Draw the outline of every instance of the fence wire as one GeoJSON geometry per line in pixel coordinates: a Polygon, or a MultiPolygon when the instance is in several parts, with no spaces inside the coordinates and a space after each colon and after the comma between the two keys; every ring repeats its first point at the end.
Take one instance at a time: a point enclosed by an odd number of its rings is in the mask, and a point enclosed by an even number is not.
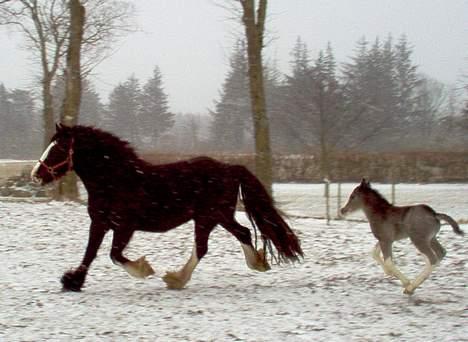
{"type": "MultiPolygon", "coordinates": [[[[422,203],[430,205],[434,210],[452,215],[460,222],[466,222],[468,218],[468,188],[468,184],[464,183],[450,184],[445,183],[435,184],[402,184],[395,184],[394,191],[395,205],[409,205],[422,203]]],[[[282,211],[292,216],[299,217],[303,216],[321,219],[327,219],[326,183],[313,184],[285,183],[283,184],[275,184],[273,188],[276,202],[282,211]]],[[[329,212],[330,220],[339,219],[338,211],[346,202],[351,192],[358,184],[344,183],[340,186],[336,183],[330,183],[328,194],[329,212]]],[[[377,190],[390,202],[392,201],[392,184],[373,183],[372,187],[377,190]]],[[[359,211],[348,216],[347,219],[365,220],[364,215],[359,211]]]]}

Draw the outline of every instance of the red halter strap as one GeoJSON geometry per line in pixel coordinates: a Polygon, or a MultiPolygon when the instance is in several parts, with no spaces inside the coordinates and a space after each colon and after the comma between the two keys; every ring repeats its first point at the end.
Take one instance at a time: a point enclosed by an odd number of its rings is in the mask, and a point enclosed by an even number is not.
{"type": "Polygon", "coordinates": [[[73,152],[74,154],[73,148],[74,140],[72,137],[69,149],[67,154],[67,158],[64,160],[52,166],[47,165],[45,162],[40,159],[39,158],[39,163],[44,167],[53,178],[55,180],[57,180],[56,173],[56,169],[57,169],[64,165],[68,164],[68,170],[66,171],[71,171],[73,167],[73,152]]]}

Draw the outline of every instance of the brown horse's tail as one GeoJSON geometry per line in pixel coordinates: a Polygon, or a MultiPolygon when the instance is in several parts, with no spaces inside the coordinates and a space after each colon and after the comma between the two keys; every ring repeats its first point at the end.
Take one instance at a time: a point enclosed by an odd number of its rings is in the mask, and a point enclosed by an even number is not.
{"type": "Polygon", "coordinates": [[[248,217],[254,227],[255,233],[255,240],[257,243],[257,228],[260,231],[265,253],[270,252],[272,257],[277,263],[293,261],[299,261],[299,257],[303,257],[303,253],[298,238],[281,216],[276,208],[274,207],[273,200],[259,180],[249,171],[244,166],[235,166],[240,182],[240,191],[245,210],[248,217]],[[277,250],[277,255],[273,250],[271,242],[277,250]]]}
{"type": "Polygon", "coordinates": [[[451,225],[453,229],[454,232],[459,235],[464,235],[464,233],[460,228],[458,224],[453,218],[448,215],[441,213],[436,213],[435,215],[437,219],[445,221],[451,225]]]}

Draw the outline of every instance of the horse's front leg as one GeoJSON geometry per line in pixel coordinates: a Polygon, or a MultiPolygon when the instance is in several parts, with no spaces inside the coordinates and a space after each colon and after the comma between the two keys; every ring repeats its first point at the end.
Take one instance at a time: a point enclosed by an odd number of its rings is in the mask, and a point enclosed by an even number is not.
{"type": "Polygon", "coordinates": [[[380,266],[386,271],[384,266],[384,262],[380,254],[381,254],[380,242],[377,242],[372,251],[372,256],[375,261],[377,261],[380,266]]]}
{"type": "Polygon", "coordinates": [[[106,230],[102,226],[92,222],[90,226],[89,234],[88,243],[83,259],[80,266],[76,269],[65,272],[61,279],[61,281],[64,290],[76,291],[80,291],[84,283],[89,267],[94,259],[106,233],[106,230]]]}
{"type": "Polygon", "coordinates": [[[151,266],[146,260],[144,256],[134,261],[130,260],[123,255],[123,251],[128,244],[134,232],[135,231],[128,229],[130,230],[114,230],[112,245],[110,256],[115,265],[116,264],[120,265],[132,276],[138,278],[145,278],[155,273],[151,266]]]}
{"type": "Polygon", "coordinates": [[[388,275],[397,277],[400,281],[403,287],[407,287],[410,283],[409,279],[397,268],[393,262],[392,249],[392,241],[378,241],[383,255],[383,266],[384,272],[388,275]]]}

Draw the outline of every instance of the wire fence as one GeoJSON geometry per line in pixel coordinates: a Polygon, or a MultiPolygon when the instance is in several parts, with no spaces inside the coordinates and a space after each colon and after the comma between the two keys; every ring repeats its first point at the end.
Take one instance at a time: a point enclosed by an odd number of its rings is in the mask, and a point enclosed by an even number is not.
{"type": "MultiPolygon", "coordinates": [[[[327,220],[328,221],[340,219],[339,210],[346,202],[352,191],[358,184],[354,183],[339,183],[325,182],[312,184],[287,183],[274,185],[274,197],[279,207],[287,214],[297,217],[308,217],[327,220]]],[[[373,183],[372,187],[379,191],[388,201],[397,205],[409,205],[421,203],[428,204],[439,212],[447,213],[456,218],[458,222],[468,222],[468,183],[414,184],[401,183],[393,184],[373,183]]],[[[360,211],[347,216],[347,219],[365,220],[364,216],[360,211]]]]}

